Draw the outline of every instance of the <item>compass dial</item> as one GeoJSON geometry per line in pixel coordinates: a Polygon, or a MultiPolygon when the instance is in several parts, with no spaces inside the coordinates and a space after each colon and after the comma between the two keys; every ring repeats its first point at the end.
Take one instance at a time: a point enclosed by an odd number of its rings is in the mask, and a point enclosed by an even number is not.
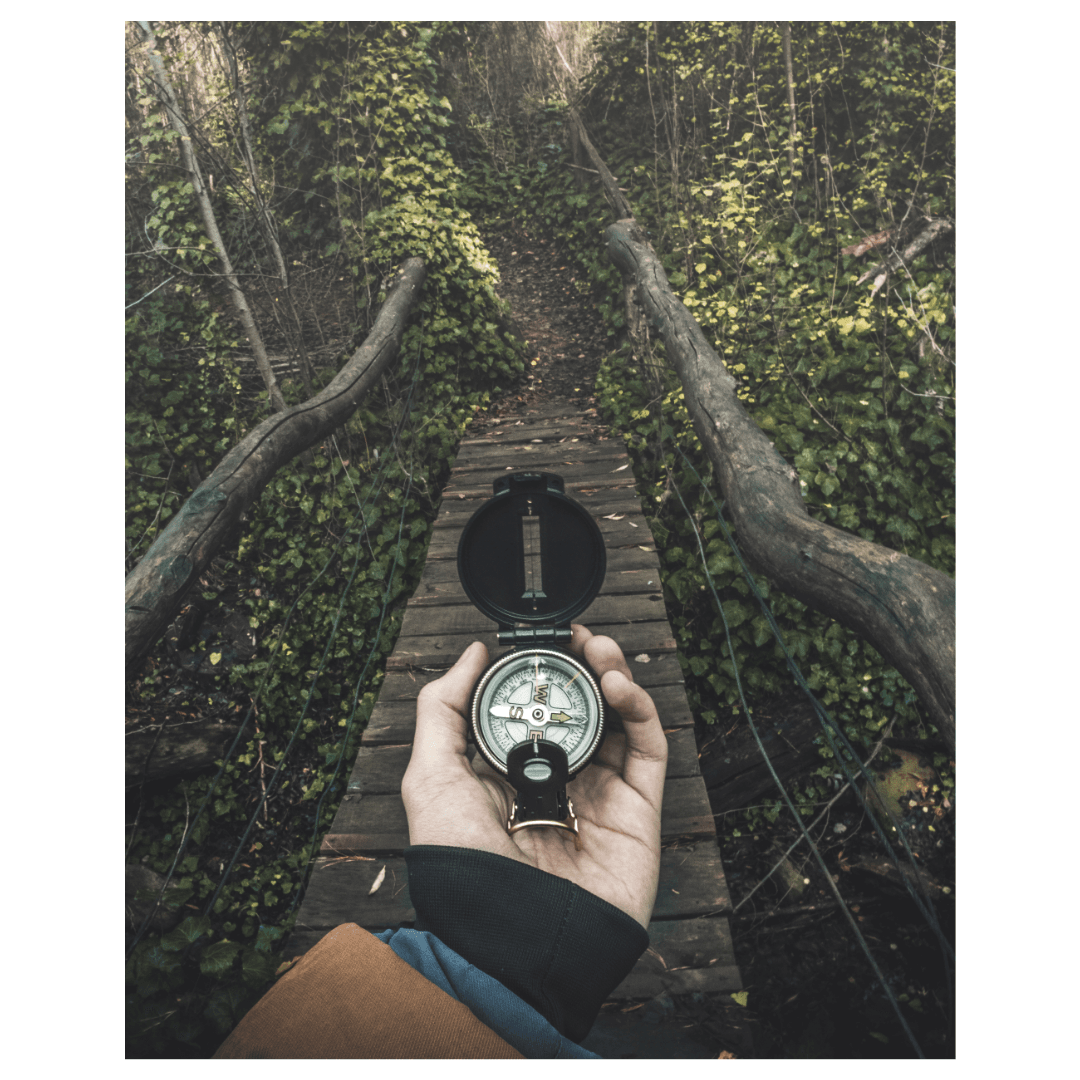
{"type": "Polygon", "coordinates": [[[472,730],[478,747],[491,766],[507,774],[507,757],[513,747],[538,737],[558,744],[566,753],[571,777],[586,765],[599,745],[604,731],[604,707],[598,684],[591,672],[572,655],[551,649],[523,649],[505,655],[487,669],[474,691],[472,703],[472,730]]]}

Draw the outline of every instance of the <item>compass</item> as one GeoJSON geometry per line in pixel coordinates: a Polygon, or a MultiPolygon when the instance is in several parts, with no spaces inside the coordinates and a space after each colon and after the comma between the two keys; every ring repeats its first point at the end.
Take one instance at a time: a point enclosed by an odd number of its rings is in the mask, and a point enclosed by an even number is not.
{"type": "Polygon", "coordinates": [[[464,528],[458,550],[458,572],[467,595],[480,610],[499,624],[498,642],[512,648],[486,668],[474,689],[470,706],[471,737],[484,760],[513,784],[517,795],[508,825],[509,832],[537,825],[565,829],[577,835],[577,819],[565,790],[567,782],[590,763],[605,735],[605,706],[598,680],[587,664],[570,652],[571,621],[587,608],[601,588],[606,568],[606,549],[600,532],[589,512],[565,494],[562,478],[551,473],[511,473],[495,481],[494,496],[477,510],[464,528]]]}

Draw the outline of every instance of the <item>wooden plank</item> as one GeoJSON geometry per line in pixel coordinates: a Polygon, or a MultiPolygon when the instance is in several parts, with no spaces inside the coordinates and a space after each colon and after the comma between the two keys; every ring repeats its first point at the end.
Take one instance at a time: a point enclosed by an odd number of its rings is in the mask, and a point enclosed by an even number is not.
{"type": "Polygon", "coordinates": [[[462,447],[452,469],[453,476],[480,471],[505,471],[507,464],[515,471],[528,470],[560,473],[560,468],[568,465],[589,465],[610,472],[615,465],[627,461],[628,453],[621,439],[593,443],[583,442],[534,442],[512,438],[498,444],[462,447]]]}
{"type": "MultiPolygon", "coordinates": [[[[642,506],[634,485],[601,489],[588,494],[572,493],[573,498],[598,519],[612,513],[642,513],[642,506]]],[[[453,528],[460,529],[477,509],[493,495],[489,490],[484,498],[471,498],[444,497],[440,504],[438,517],[432,526],[436,529],[453,528]]]]}
{"type": "Polygon", "coordinates": [[[381,696],[373,711],[362,737],[362,745],[367,746],[398,745],[411,742],[415,735],[416,700],[398,701],[383,701],[381,696]]]}
{"type": "Polygon", "coordinates": [[[352,796],[400,793],[402,780],[411,756],[412,745],[362,746],[359,751],[350,776],[346,794],[352,796]]]}
{"type": "Polygon", "coordinates": [[[542,419],[574,419],[588,417],[595,418],[597,413],[595,408],[579,407],[564,400],[555,400],[538,404],[534,404],[521,409],[516,409],[513,415],[509,417],[494,417],[504,423],[511,423],[520,419],[527,422],[542,419]]]}
{"type": "Polygon", "coordinates": [[[652,919],[681,918],[731,912],[732,907],[719,850],[715,840],[704,839],[663,849],[661,855],[658,888],[652,919]]]}
{"type": "MultiPolygon", "coordinates": [[[[484,641],[492,658],[503,650],[498,648],[493,623],[493,631],[488,634],[477,633],[469,634],[421,635],[398,639],[394,653],[387,659],[387,671],[404,668],[450,666],[475,639],[484,641]]],[[[619,643],[632,669],[636,656],[645,655],[652,661],[664,655],[674,656],[676,645],[665,617],[654,622],[590,625],[589,629],[595,634],[610,636],[619,643]]]]}
{"type": "Polygon", "coordinates": [[[324,931],[344,923],[353,922],[375,932],[416,921],[408,891],[408,876],[404,858],[400,856],[364,859],[331,856],[317,858],[312,871],[312,879],[303,902],[304,927],[324,931]],[[387,873],[375,895],[369,895],[372,886],[384,866],[387,873]]]}
{"type": "MultiPolygon", "coordinates": [[[[353,922],[374,932],[415,922],[415,913],[409,893],[406,863],[403,857],[368,858],[320,856],[313,867],[313,888],[304,903],[304,928],[323,932],[343,923],[353,922]],[[368,893],[383,867],[387,870],[384,882],[373,896],[368,893]]],[[[700,841],[689,845],[665,849],[661,853],[657,898],[653,913],[653,920],[695,917],[731,911],[731,903],[716,842],[700,841]]]]}
{"type": "MultiPolygon", "coordinates": [[[[425,608],[471,604],[462,587],[457,575],[456,562],[448,561],[439,564],[433,560],[428,565],[432,568],[439,566],[445,571],[441,574],[425,574],[414,594],[407,603],[409,607],[425,608]]],[[[660,593],[659,571],[651,567],[644,567],[638,570],[631,570],[615,573],[609,572],[599,596],[605,596],[660,593]]]]}
{"type": "Polygon", "coordinates": [[[668,744],[668,757],[666,777],[671,778],[693,777],[699,774],[696,739],[693,726],[677,728],[666,727],[665,732],[668,744]]]}
{"type": "MultiPolygon", "coordinates": [[[[325,836],[320,854],[353,855],[369,855],[383,853],[400,853],[409,843],[407,818],[400,793],[382,795],[344,796],[334,820],[331,832],[325,836]]],[[[715,837],[715,826],[703,781],[698,776],[665,780],[661,827],[662,839],[715,837]]]]}
{"type": "MultiPolygon", "coordinates": [[[[408,653],[409,647],[406,638],[466,634],[494,634],[498,625],[470,604],[430,607],[407,607],[394,654],[408,653]]],[[[667,615],[661,592],[598,596],[577,620],[584,625],[650,623],[663,619],[666,625],[667,615]]]]}
{"type": "MultiPolygon", "coordinates": [[[[602,517],[596,521],[606,546],[615,547],[624,546],[638,543],[652,545],[653,539],[646,520],[639,511],[634,513],[625,513],[617,520],[612,520],[602,517]]],[[[432,534],[428,549],[428,557],[445,559],[456,558],[460,533],[446,529],[436,529],[432,534]]]]}
{"type": "MultiPolygon", "coordinates": [[[[600,595],[630,591],[654,591],[660,588],[660,568],[654,545],[649,543],[609,548],[607,552],[607,569],[600,595]],[[637,589],[613,588],[623,578],[637,584],[637,589]]],[[[429,554],[421,580],[421,588],[427,583],[446,586],[452,584],[460,586],[456,594],[464,598],[457,569],[455,548],[453,553],[438,557],[429,554]]],[[[415,597],[409,603],[416,602],[415,597]]]]}
{"type": "MultiPolygon", "coordinates": [[[[621,487],[626,484],[627,472],[617,467],[609,471],[597,473],[595,465],[564,464],[557,461],[544,471],[557,472],[564,479],[567,492],[578,499],[578,488],[601,490],[621,487]]],[[[491,497],[494,478],[514,469],[502,468],[466,473],[456,477],[452,475],[444,490],[443,498],[478,498],[491,497]]]]}
{"type": "Polygon", "coordinates": [[[653,998],[666,991],[673,994],[717,991],[736,992],[742,990],[742,982],[735,962],[729,920],[723,916],[708,918],[668,920],[655,918],[649,925],[650,946],[627,977],[608,997],[612,1000],[653,998]]]}
{"type": "MultiPolygon", "coordinates": [[[[554,418],[508,418],[501,422],[497,421],[488,428],[461,440],[460,446],[477,445],[503,441],[508,434],[527,432],[529,438],[596,437],[595,417],[583,412],[554,418]]],[[[465,431],[472,432],[472,424],[465,431]]]]}

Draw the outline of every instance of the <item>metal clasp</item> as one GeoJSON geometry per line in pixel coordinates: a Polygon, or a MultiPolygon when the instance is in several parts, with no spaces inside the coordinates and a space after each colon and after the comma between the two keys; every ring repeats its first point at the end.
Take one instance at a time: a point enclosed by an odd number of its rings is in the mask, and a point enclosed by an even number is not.
{"type": "Polygon", "coordinates": [[[582,851],[582,844],[579,832],[578,821],[574,813],[572,801],[567,797],[567,817],[565,821],[550,819],[537,819],[518,822],[514,822],[518,812],[517,801],[514,801],[507,826],[508,834],[512,835],[519,830],[531,827],[550,827],[564,830],[573,833],[575,840],[575,847],[577,851],[582,851]]]}

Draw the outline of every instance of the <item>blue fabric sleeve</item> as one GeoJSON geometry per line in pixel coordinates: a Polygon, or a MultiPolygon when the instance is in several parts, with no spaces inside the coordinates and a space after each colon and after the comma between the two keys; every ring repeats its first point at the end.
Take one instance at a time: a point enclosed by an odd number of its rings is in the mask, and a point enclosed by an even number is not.
{"type": "Polygon", "coordinates": [[[409,929],[389,929],[375,935],[381,942],[389,945],[400,958],[449,995],[467,1006],[476,1017],[527,1058],[563,1059],[599,1057],[559,1033],[542,1015],[492,977],[470,964],[431,933],[409,929]]]}

